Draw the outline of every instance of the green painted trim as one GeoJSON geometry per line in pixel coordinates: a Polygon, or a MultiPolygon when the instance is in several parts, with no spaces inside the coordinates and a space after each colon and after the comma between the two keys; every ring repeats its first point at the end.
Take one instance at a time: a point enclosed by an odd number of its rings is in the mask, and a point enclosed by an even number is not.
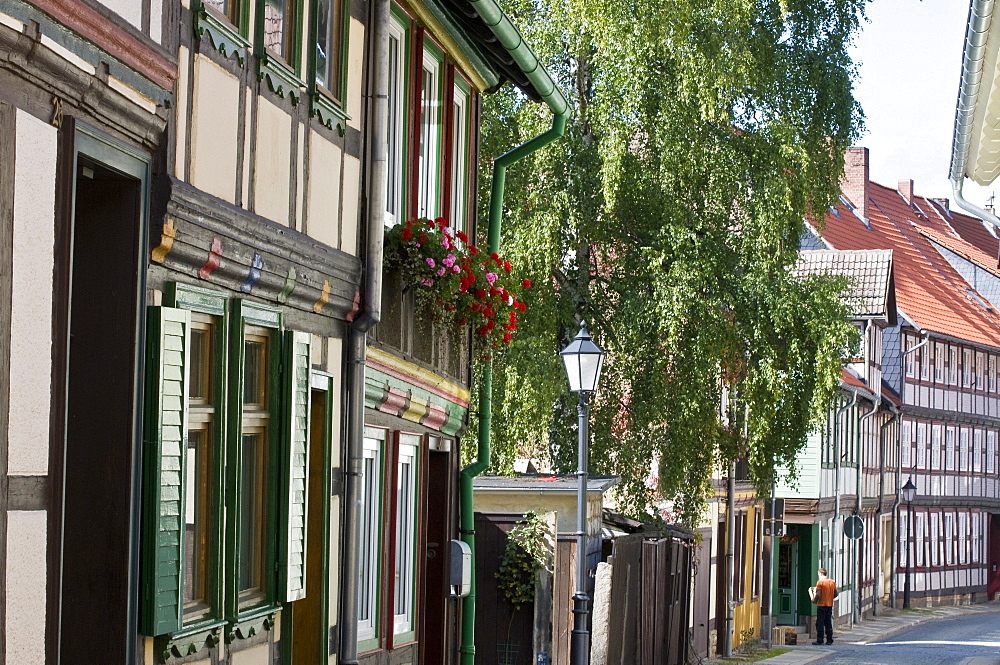
{"type": "Polygon", "coordinates": [[[488,89],[492,89],[501,83],[498,73],[483,55],[481,49],[471,40],[467,36],[470,32],[456,24],[450,12],[444,9],[440,0],[422,0],[423,5],[445,30],[448,36],[460,47],[462,54],[468,61],[478,76],[482,78],[488,89]]]}
{"type": "Polygon", "coordinates": [[[203,649],[216,646],[222,641],[226,622],[217,620],[212,620],[208,622],[202,622],[191,628],[168,636],[158,636],[154,642],[154,650],[165,663],[174,658],[183,658],[194,654],[203,649]]]}
{"type": "Polygon", "coordinates": [[[301,98],[302,91],[306,86],[305,81],[301,80],[288,65],[281,60],[265,53],[258,56],[258,79],[267,83],[269,89],[274,93],[283,98],[289,98],[293,104],[298,104],[301,98]]]}
{"type": "Polygon", "coordinates": [[[224,293],[184,283],[174,282],[169,282],[166,286],[164,293],[164,305],[172,307],[176,307],[220,317],[226,317],[228,310],[228,298],[224,293]]]}
{"type": "MultiPolygon", "coordinates": [[[[201,0],[195,0],[193,8],[193,22],[195,35],[200,40],[207,33],[213,48],[225,57],[236,56],[240,66],[244,65],[252,44],[242,35],[238,29],[227,21],[220,18],[207,8],[201,0]]],[[[247,20],[243,15],[247,13],[237,0],[231,0],[237,3],[237,13],[240,17],[241,25],[247,20]]],[[[247,26],[242,25],[244,33],[247,26]]]]}
{"type": "Polygon", "coordinates": [[[256,608],[252,611],[245,612],[238,621],[234,621],[227,625],[225,635],[225,640],[227,644],[240,639],[248,639],[263,632],[270,632],[274,627],[277,615],[280,610],[278,606],[273,604],[256,608]]]}
{"type": "MultiPolygon", "coordinates": [[[[448,415],[441,428],[442,433],[453,435],[459,431],[464,426],[469,409],[459,404],[446,399],[425,389],[384,373],[370,367],[366,367],[365,376],[365,408],[376,410],[386,399],[390,388],[395,388],[401,391],[410,393],[412,397],[440,407],[446,410],[448,415]]],[[[408,408],[404,405],[400,412],[404,411],[408,408]]]]}
{"type": "Polygon", "coordinates": [[[321,124],[330,129],[337,129],[339,136],[344,136],[346,132],[346,124],[351,118],[339,104],[320,90],[316,89],[311,94],[311,102],[310,113],[311,117],[316,117],[321,124]]]}

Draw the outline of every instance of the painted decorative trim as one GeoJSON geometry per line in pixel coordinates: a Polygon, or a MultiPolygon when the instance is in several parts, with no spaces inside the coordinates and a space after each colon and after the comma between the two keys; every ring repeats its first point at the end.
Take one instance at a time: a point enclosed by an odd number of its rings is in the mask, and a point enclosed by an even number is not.
{"type": "Polygon", "coordinates": [[[447,380],[428,370],[374,347],[368,347],[367,354],[367,364],[369,368],[375,369],[425,390],[464,407],[468,407],[471,394],[469,390],[459,385],[447,380]]]}
{"type": "Polygon", "coordinates": [[[310,115],[317,118],[322,125],[330,129],[336,128],[339,136],[343,137],[346,132],[346,124],[351,118],[342,107],[334,102],[326,95],[321,92],[317,91],[312,93],[311,100],[310,115]]]}
{"type": "Polygon", "coordinates": [[[261,256],[259,253],[255,253],[250,271],[246,279],[240,287],[242,292],[247,294],[251,293],[253,287],[260,279],[263,266],[263,261],[261,256]]]}
{"type": "Polygon", "coordinates": [[[161,240],[160,245],[153,250],[151,254],[151,261],[162,264],[169,253],[173,248],[174,240],[176,239],[177,231],[174,224],[174,219],[167,217],[161,232],[161,240]]]}
{"type": "Polygon", "coordinates": [[[208,257],[205,264],[200,270],[198,274],[199,278],[203,280],[207,280],[211,273],[219,267],[221,262],[222,248],[221,240],[217,236],[213,238],[208,257]]]}
{"type": "MultiPolygon", "coordinates": [[[[419,424],[449,436],[454,436],[464,431],[467,423],[468,409],[467,402],[462,404],[429,391],[425,388],[375,369],[369,365],[366,369],[365,378],[365,407],[419,424]]],[[[369,351],[375,350],[369,347],[369,351]]]]}
{"type": "Polygon", "coordinates": [[[324,280],[324,284],[321,293],[320,297],[313,306],[313,310],[316,314],[320,314],[323,308],[329,301],[331,290],[331,285],[329,280],[324,280]]]}
{"type": "Polygon", "coordinates": [[[269,88],[272,92],[283,98],[289,97],[293,104],[298,104],[301,98],[301,94],[306,84],[284,63],[265,53],[258,58],[258,76],[260,81],[266,81],[269,88]]]}
{"type": "Polygon", "coordinates": [[[227,644],[231,643],[238,639],[248,639],[263,632],[268,632],[274,627],[278,609],[273,607],[268,607],[258,613],[250,615],[238,621],[227,626],[225,637],[227,644]]]}
{"type": "Polygon", "coordinates": [[[240,65],[244,65],[250,49],[250,42],[239,33],[236,28],[223,19],[217,17],[200,2],[196,1],[194,15],[194,30],[196,35],[200,40],[206,32],[213,47],[226,58],[235,55],[240,65]]]}
{"type": "Polygon", "coordinates": [[[180,282],[169,282],[165,292],[165,304],[174,307],[178,307],[221,317],[227,315],[228,301],[225,294],[215,291],[180,282]]]}
{"type": "Polygon", "coordinates": [[[169,636],[164,636],[156,638],[156,649],[160,654],[162,661],[166,663],[173,658],[182,658],[192,655],[205,648],[210,648],[219,644],[222,639],[223,628],[226,622],[219,622],[200,626],[190,631],[179,632],[169,636]]]}
{"type": "Polygon", "coordinates": [[[295,289],[297,277],[296,267],[292,266],[289,269],[285,284],[283,288],[276,298],[278,302],[283,304],[287,302],[288,297],[295,289]]]}

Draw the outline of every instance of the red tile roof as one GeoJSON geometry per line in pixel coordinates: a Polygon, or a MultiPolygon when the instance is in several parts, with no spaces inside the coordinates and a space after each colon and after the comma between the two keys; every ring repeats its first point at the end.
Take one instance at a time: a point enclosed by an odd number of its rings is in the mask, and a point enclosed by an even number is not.
{"type": "Polygon", "coordinates": [[[817,230],[834,249],[892,249],[895,270],[896,299],[900,310],[921,328],[986,346],[1000,348],[1000,317],[983,307],[971,297],[968,284],[937,250],[927,235],[958,238],[952,223],[933,202],[924,197],[914,196],[912,206],[894,189],[870,181],[868,191],[870,204],[868,226],[847,206],[842,204],[825,216],[824,225],[817,230]]]}

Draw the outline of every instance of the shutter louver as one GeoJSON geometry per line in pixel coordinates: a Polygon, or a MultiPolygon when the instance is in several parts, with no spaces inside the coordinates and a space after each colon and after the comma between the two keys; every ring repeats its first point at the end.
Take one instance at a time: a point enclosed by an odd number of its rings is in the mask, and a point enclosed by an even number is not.
{"type": "Polygon", "coordinates": [[[307,490],[310,402],[311,334],[290,330],[286,335],[285,378],[288,412],[288,434],[284,469],[286,494],[283,498],[285,522],[283,531],[284,565],[284,601],[291,602],[304,598],[306,593],[306,556],[307,490]]]}
{"type": "Polygon", "coordinates": [[[147,369],[147,408],[145,422],[145,524],[143,538],[143,632],[151,637],[180,630],[183,610],[183,503],[185,495],[185,452],[187,425],[188,383],[187,363],[189,355],[190,313],[185,310],[163,307],[150,307],[148,319],[147,369]]]}

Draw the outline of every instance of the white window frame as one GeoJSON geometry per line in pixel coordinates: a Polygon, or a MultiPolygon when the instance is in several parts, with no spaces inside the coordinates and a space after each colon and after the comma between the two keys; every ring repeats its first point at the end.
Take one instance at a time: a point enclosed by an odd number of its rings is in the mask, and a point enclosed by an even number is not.
{"type": "Polygon", "coordinates": [[[944,468],[947,470],[954,470],[955,466],[955,458],[956,436],[954,428],[949,428],[946,437],[946,447],[944,468]]]}
{"type": "Polygon", "coordinates": [[[915,466],[919,469],[924,469],[926,462],[926,436],[925,423],[918,422],[915,423],[916,429],[916,461],[915,466]]]}
{"type": "Polygon", "coordinates": [[[968,521],[969,514],[965,512],[959,512],[957,521],[958,525],[958,564],[963,565],[968,564],[968,551],[967,546],[969,525],[968,521]]]}
{"type": "Polygon", "coordinates": [[[993,474],[996,470],[996,461],[998,434],[996,430],[987,430],[986,459],[985,469],[987,474],[993,474]]]}
{"type": "Polygon", "coordinates": [[[415,592],[418,512],[419,464],[421,436],[414,434],[400,432],[397,457],[396,530],[396,549],[394,558],[395,596],[391,601],[393,605],[394,625],[394,637],[415,631],[415,592]],[[408,473],[403,472],[408,468],[408,473]]]}
{"type": "Polygon", "coordinates": [[[984,431],[980,429],[974,429],[973,434],[973,446],[972,471],[977,473],[982,471],[982,464],[984,431]]]}
{"type": "Polygon", "coordinates": [[[944,515],[944,537],[945,565],[950,566],[954,565],[954,550],[955,520],[954,513],[946,512],[944,515]]]}
{"type": "Polygon", "coordinates": [[[905,340],[905,345],[907,353],[905,355],[906,360],[905,365],[905,376],[911,378],[915,377],[915,370],[914,365],[916,352],[911,351],[916,344],[916,339],[910,335],[906,335],[905,340]]]}
{"type": "Polygon", "coordinates": [[[900,455],[900,466],[905,468],[910,466],[911,451],[913,443],[912,438],[912,423],[905,419],[902,424],[901,448],[900,455]]]}
{"type": "Polygon", "coordinates": [[[379,636],[380,594],[380,582],[382,507],[382,452],[385,446],[386,430],[366,427],[364,431],[361,487],[362,507],[358,529],[359,560],[358,601],[358,641],[378,640],[379,636]],[[366,562],[369,574],[364,578],[364,566],[366,562]]]}
{"type": "Polygon", "coordinates": [[[925,530],[924,518],[925,514],[921,512],[914,512],[915,525],[916,557],[915,565],[922,568],[925,564],[925,530]]]}
{"type": "Polygon", "coordinates": [[[997,359],[996,355],[990,353],[988,360],[988,371],[989,375],[988,392],[992,394],[996,392],[997,367],[996,363],[997,359]]]}
{"type": "Polygon", "coordinates": [[[451,151],[450,225],[456,230],[468,231],[469,182],[470,146],[471,88],[456,74],[453,89],[451,151]]]}
{"type": "Polygon", "coordinates": [[[938,424],[933,424],[931,427],[931,458],[930,462],[932,470],[940,468],[940,463],[942,444],[942,425],[938,424]]]}
{"type": "Polygon", "coordinates": [[[408,33],[406,27],[393,16],[389,21],[388,78],[388,112],[386,138],[387,146],[386,191],[386,208],[384,222],[386,227],[391,227],[402,221],[405,214],[406,196],[406,156],[407,148],[406,139],[407,133],[405,120],[406,116],[408,81],[407,59],[408,47],[408,33]]]}
{"type": "Polygon", "coordinates": [[[445,70],[442,57],[438,55],[425,43],[421,66],[421,108],[418,153],[418,181],[417,216],[432,219],[441,214],[441,167],[443,116],[443,82],[445,70]],[[426,84],[429,77],[430,85],[426,84]]]}
{"type": "Polygon", "coordinates": [[[930,566],[935,567],[940,565],[940,514],[936,512],[929,513],[930,541],[931,545],[930,550],[930,566]]]}
{"type": "Polygon", "coordinates": [[[934,379],[936,383],[944,383],[945,378],[946,350],[945,343],[935,343],[934,366],[934,379]]]}
{"type": "Polygon", "coordinates": [[[969,467],[969,444],[970,442],[969,429],[965,427],[960,428],[959,443],[959,451],[957,463],[958,467],[958,471],[963,472],[967,471],[969,467]]]}
{"type": "Polygon", "coordinates": [[[986,386],[985,378],[986,370],[986,354],[983,352],[976,352],[976,357],[974,369],[975,371],[975,389],[982,392],[986,386]]]}
{"type": "Polygon", "coordinates": [[[963,359],[962,374],[962,388],[971,388],[974,382],[974,378],[972,365],[974,358],[974,354],[972,350],[964,347],[962,355],[963,359]]]}
{"type": "Polygon", "coordinates": [[[956,346],[949,344],[948,349],[949,366],[948,369],[948,383],[953,386],[958,384],[958,351],[956,346]]]}

